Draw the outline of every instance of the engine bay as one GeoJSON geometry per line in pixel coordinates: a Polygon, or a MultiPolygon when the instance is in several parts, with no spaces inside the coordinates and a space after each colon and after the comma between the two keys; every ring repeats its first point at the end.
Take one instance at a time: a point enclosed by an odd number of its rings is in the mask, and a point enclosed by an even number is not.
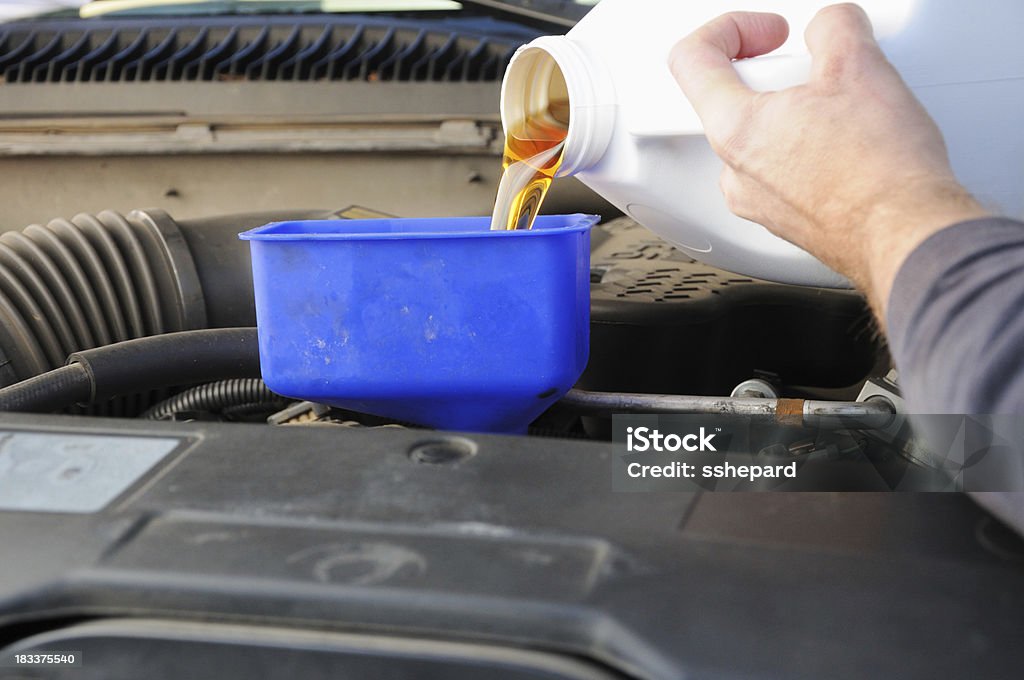
{"type": "MultiPolygon", "coordinates": [[[[741,277],[697,263],[627,218],[617,218],[597,227],[591,238],[591,359],[578,388],[600,392],[728,397],[743,381],[760,380],[775,397],[855,401],[866,378],[888,372],[888,357],[872,333],[870,316],[859,296],[852,292],[784,286],[741,277]]],[[[12,384],[63,366],[68,357],[82,350],[164,333],[257,325],[248,248],[236,235],[256,225],[294,219],[361,218],[382,214],[359,206],[338,210],[238,215],[178,221],[164,211],[103,212],[59,219],[0,235],[5,320],[3,344],[5,383],[12,384]]],[[[168,387],[141,385],[141,391],[91,406],[90,414],[153,419],[292,422],[295,404],[269,391],[255,377],[231,376],[241,382],[210,384],[173,397],[156,391],[168,387]]],[[[574,418],[564,405],[543,417],[534,430],[556,436],[603,438],[599,423],[574,418]]],[[[296,417],[336,422],[381,424],[380,419],[353,413],[331,413],[312,405],[296,417]]]]}

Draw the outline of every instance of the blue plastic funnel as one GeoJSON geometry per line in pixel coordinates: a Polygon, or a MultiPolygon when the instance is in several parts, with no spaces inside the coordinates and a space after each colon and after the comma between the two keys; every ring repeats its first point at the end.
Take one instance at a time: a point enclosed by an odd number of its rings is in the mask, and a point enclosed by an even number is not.
{"type": "Polygon", "coordinates": [[[573,386],[586,366],[589,350],[589,233],[597,216],[540,216],[531,231],[489,231],[490,218],[405,219],[352,221],[303,221],[271,224],[240,235],[251,243],[262,372],[265,382],[278,394],[441,429],[519,433],[573,386]]]}

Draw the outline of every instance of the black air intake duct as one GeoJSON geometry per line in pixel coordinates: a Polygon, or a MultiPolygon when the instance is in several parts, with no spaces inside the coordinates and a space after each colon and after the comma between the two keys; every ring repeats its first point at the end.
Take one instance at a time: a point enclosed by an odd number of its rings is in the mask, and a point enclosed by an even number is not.
{"type": "MultiPolygon", "coordinates": [[[[0,234],[0,388],[64,366],[70,354],[142,337],[210,328],[255,326],[252,280],[247,247],[236,238],[239,232],[277,220],[337,218],[344,215],[322,211],[248,214],[178,222],[161,210],[138,210],[125,215],[112,211],[79,215],[0,234]]],[[[119,399],[96,410],[113,415],[135,415],[166,395],[154,393],[119,399]]]]}
{"type": "Polygon", "coordinates": [[[0,383],[7,384],[62,366],[70,353],[139,337],[206,327],[204,300],[192,257],[177,224],[165,213],[135,211],[126,217],[108,210],[97,215],[79,214],[70,220],[58,219],[0,235],[0,350],[5,354],[0,383]]]}

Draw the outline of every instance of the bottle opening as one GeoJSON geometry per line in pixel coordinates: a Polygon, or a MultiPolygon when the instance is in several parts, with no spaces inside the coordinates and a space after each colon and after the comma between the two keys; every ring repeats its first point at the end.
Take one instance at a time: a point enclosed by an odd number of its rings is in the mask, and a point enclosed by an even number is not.
{"type": "Polygon", "coordinates": [[[616,118],[615,89],[603,67],[566,36],[544,36],[519,49],[513,57],[505,74],[502,92],[501,113],[507,142],[510,135],[526,138],[535,145],[550,147],[562,142],[563,150],[556,156],[560,165],[551,172],[553,177],[571,176],[590,168],[601,159],[608,147],[616,118]]]}
{"type": "Polygon", "coordinates": [[[506,91],[511,95],[505,102],[505,143],[502,178],[499,184],[492,220],[492,230],[509,230],[530,229],[539,212],[552,182],[562,165],[570,123],[569,95],[565,78],[555,60],[544,50],[528,48],[521,56],[516,69],[510,68],[511,80],[506,91]]]}
{"type": "Polygon", "coordinates": [[[502,115],[507,137],[523,141],[563,143],[568,135],[571,121],[570,99],[565,77],[559,65],[548,51],[538,48],[526,48],[510,66],[505,82],[502,115]]]}

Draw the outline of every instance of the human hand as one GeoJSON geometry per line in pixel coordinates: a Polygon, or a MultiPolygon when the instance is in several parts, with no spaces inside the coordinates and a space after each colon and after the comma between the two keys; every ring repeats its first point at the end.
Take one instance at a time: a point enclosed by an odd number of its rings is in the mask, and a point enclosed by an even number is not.
{"type": "Polygon", "coordinates": [[[805,249],[863,289],[884,326],[887,299],[896,275],[905,258],[930,235],[955,223],[988,214],[955,179],[941,132],[877,46],[868,17],[857,5],[845,4],[823,8],[806,29],[805,39],[813,60],[808,84],[776,92],[756,93],[744,85],[732,65],[732,60],[758,56],[776,50],[789,36],[785,19],[773,14],[737,12],[718,17],[680,42],[672,52],[670,67],[701,119],[712,147],[725,163],[720,184],[730,210],[805,249]]]}

